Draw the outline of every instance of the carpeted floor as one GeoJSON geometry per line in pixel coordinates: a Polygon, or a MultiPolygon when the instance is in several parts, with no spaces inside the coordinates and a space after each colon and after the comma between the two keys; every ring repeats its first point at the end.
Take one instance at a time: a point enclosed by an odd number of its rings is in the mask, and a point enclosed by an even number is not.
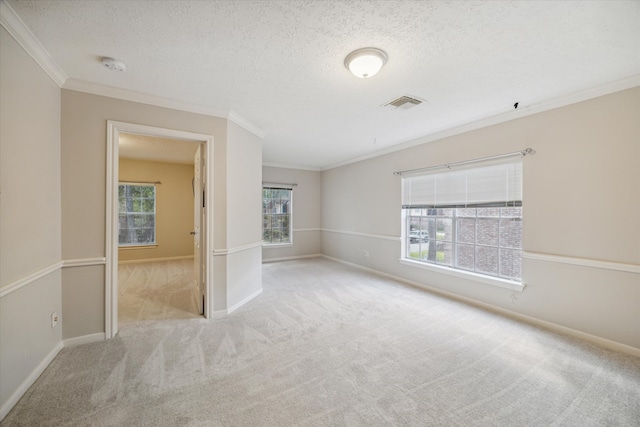
{"type": "Polygon", "coordinates": [[[638,426],[640,422],[640,359],[608,351],[574,339],[562,336],[323,259],[264,264],[264,293],[225,319],[209,322],[203,319],[170,320],[125,327],[113,340],[64,349],[6,418],[1,425],[49,426],[78,425],[119,426],[380,426],[638,426]]]}
{"type": "Polygon", "coordinates": [[[197,291],[194,280],[194,263],[193,258],[167,261],[120,264],[118,268],[118,318],[120,327],[125,327],[131,323],[158,320],[201,318],[196,300],[197,291]]]}

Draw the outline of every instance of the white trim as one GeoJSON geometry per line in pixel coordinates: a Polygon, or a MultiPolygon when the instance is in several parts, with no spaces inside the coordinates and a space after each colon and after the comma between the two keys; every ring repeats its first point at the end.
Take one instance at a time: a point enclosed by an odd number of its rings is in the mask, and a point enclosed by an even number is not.
{"type": "Polygon", "coordinates": [[[258,247],[262,247],[263,243],[262,241],[249,244],[232,248],[224,249],[213,249],[213,256],[224,256],[243,251],[258,247]]]}
{"type": "Polygon", "coordinates": [[[293,243],[266,243],[264,241],[262,245],[263,249],[275,249],[290,248],[294,246],[293,243]]]}
{"type": "Polygon", "coordinates": [[[132,245],[119,245],[117,250],[130,251],[144,250],[151,249],[156,249],[158,246],[158,244],[136,244],[132,245]]]}
{"type": "Polygon", "coordinates": [[[26,378],[14,392],[0,409],[0,420],[4,419],[4,418],[27,391],[30,388],[63,348],[63,342],[59,341],[54,347],[26,378]]]}
{"type": "Polygon", "coordinates": [[[107,262],[105,257],[96,257],[94,258],[84,258],[64,260],[62,262],[62,268],[75,267],[93,266],[98,265],[103,265],[107,262]]]}
{"type": "Polygon", "coordinates": [[[328,259],[384,277],[418,288],[431,292],[445,296],[454,300],[460,301],[492,311],[528,323],[560,333],[571,336],[590,342],[599,346],[635,356],[640,358],[640,348],[633,347],[628,345],[594,335],[567,327],[558,324],[522,314],[456,294],[386,273],[342,260],[325,255],[321,257],[328,259]]]}
{"type": "Polygon", "coordinates": [[[267,135],[264,131],[234,111],[228,111],[203,105],[190,103],[154,95],[108,86],[76,79],[74,78],[68,78],[64,85],[59,85],[65,89],[102,96],[133,102],[165,108],[223,118],[225,118],[262,139],[267,135]]]}
{"type": "Polygon", "coordinates": [[[0,1],[0,23],[11,35],[16,41],[33,59],[51,79],[55,82],[57,86],[62,87],[68,78],[62,68],[57,64],[49,53],[42,45],[31,31],[6,1],[0,1]]]}
{"type": "Polygon", "coordinates": [[[262,166],[265,167],[270,167],[284,169],[289,169],[307,171],[311,171],[320,172],[324,169],[323,168],[297,165],[288,165],[276,163],[267,162],[263,162],[262,166]]]}
{"type": "Polygon", "coordinates": [[[393,145],[387,148],[367,154],[326,167],[321,168],[322,171],[333,169],[402,150],[464,133],[517,119],[591,99],[635,87],[640,85],[640,73],[632,76],[596,87],[583,90],[560,96],[528,106],[522,105],[518,110],[510,109],[506,111],[491,113],[485,117],[469,122],[463,122],[405,142],[393,145]]]}
{"type": "Polygon", "coordinates": [[[401,241],[401,237],[397,236],[393,236],[374,234],[357,232],[341,230],[330,229],[322,228],[321,231],[326,232],[357,236],[361,237],[365,237],[385,240],[396,241],[401,241]]]}
{"type": "MultiPolygon", "coordinates": [[[[205,184],[206,200],[214,201],[214,139],[212,135],[208,135],[172,129],[107,120],[107,135],[106,206],[107,210],[106,221],[105,247],[106,257],[105,288],[105,335],[107,339],[114,337],[118,331],[117,283],[118,263],[118,247],[115,236],[118,218],[117,187],[119,146],[118,148],[119,133],[123,132],[186,140],[196,143],[205,143],[205,157],[206,171],[205,184]]],[[[205,257],[206,294],[204,318],[213,318],[213,263],[210,256],[205,257]]],[[[205,254],[213,245],[213,211],[211,203],[206,209],[205,224],[205,254]]]]}
{"type": "Polygon", "coordinates": [[[308,255],[302,255],[285,257],[271,258],[263,258],[262,261],[263,264],[273,262],[277,262],[295,260],[310,258],[322,257],[324,255],[320,254],[312,254],[308,255]]]}
{"type": "Polygon", "coordinates": [[[158,262],[178,260],[189,259],[193,259],[195,255],[187,255],[185,256],[164,257],[160,258],[153,258],[134,260],[118,260],[118,265],[127,264],[145,263],[154,262],[158,262]]]}
{"type": "Polygon", "coordinates": [[[74,347],[80,345],[97,342],[103,341],[106,339],[104,331],[99,333],[89,334],[87,335],[65,339],[63,340],[63,344],[65,348],[70,347],[74,347]]]}
{"type": "Polygon", "coordinates": [[[226,315],[230,314],[234,311],[240,308],[258,296],[263,293],[263,289],[261,287],[260,289],[251,294],[239,302],[230,307],[226,310],[226,315]]]}
{"type": "Polygon", "coordinates": [[[294,229],[291,231],[296,232],[308,232],[317,231],[321,231],[324,229],[320,228],[300,228],[298,229],[294,229]]]}
{"type": "Polygon", "coordinates": [[[434,265],[408,259],[399,259],[399,263],[409,266],[456,277],[503,288],[518,292],[523,292],[525,285],[521,283],[495,277],[488,276],[468,271],[455,269],[444,266],[434,265]]]}
{"type": "Polygon", "coordinates": [[[105,257],[97,257],[95,258],[89,258],[62,260],[49,265],[26,276],[12,282],[0,288],[0,298],[1,298],[45,276],[62,268],[87,266],[98,265],[105,265],[105,257]]]}
{"type": "Polygon", "coordinates": [[[117,302],[118,295],[117,288],[118,273],[117,268],[117,263],[113,261],[118,259],[118,245],[115,241],[114,236],[118,229],[117,219],[118,199],[118,193],[119,183],[115,181],[119,180],[119,142],[119,138],[117,125],[108,121],[107,128],[106,201],[105,253],[106,257],[105,278],[105,336],[107,339],[115,337],[118,331],[117,302]]]}
{"type": "Polygon", "coordinates": [[[63,263],[61,260],[57,262],[52,264],[34,272],[24,277],[14,281],[0,288],[0,298],[1,298],[49,274],[58,270],[62,267],[63,263]]]}
{"type": "Polygon", "coordinates": [[[206,115],[222,118],[226,118],[228,111],[197,104],[188,103],[168,98],[102,85],[73,78],[69,78],[64,84],[63,89],[92,94],[122,100],[160,107],[206,115]]]}
{"type": "Polygon", "coordinates": [[[640,265],[597,260],[583,258],[571,257],[547,254],[528,252],[523,252],[523,258],[527,259],[550,262],[567,264],[594,268],[603,269],[640,274],[640,265]]]}
{"type": "Polygon", "coordinates": [[[229,121],[234,123],[248,131],[261,139],[262,139],[266,136],[266,132],[253,124],[237,113],[233,111],[230,111],[227,117],[229,121]]]}

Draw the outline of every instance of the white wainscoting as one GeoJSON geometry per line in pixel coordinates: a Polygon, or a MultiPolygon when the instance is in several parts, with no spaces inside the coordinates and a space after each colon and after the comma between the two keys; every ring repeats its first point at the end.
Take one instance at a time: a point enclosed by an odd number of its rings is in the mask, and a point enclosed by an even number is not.
{"type": "Polygon", "coordinates": [[[55,262],[19,279],[15,280],[0,288],[0,298],[1,298],[45,276],[62,268],[90,266],[97,265],[105,265],[105,257],[96,257],[94,258],[87,258],[63,260],[55,262]]]}
{"type": "MultiPolygon", "coordinates": [[[[640,265],[636,264],[629,264],[610,261],[589,259],[584,258],[564,256],[551,254],[546,254],[524,251],[523,258],[550,262],[567,264],[588,267],[640,274],[640,265]]],[[[401,236],[394,236],[375,234],[356,232],[341,230],[320,228],[324,232],[363,237],[384,240],[401,241],[401,236]]]]}
{"type": "Polygon", "coordinates": [[[260,242],[256,242],[236,247],[224,249],[213,249],[213,256],[223,256],[240,252],[248,250],[254,248],[258,247],[262,247],[263,244],[261,240],[260,242]]]}
{"type": "Polygon", "coordinates": [[[616,262],[580,258],[538,253],[528,252],[523,252],[523,258],[542,261],[574,265],[593,268],[610,270],[640,274],[640,265],[620,263],[616,262]]]}
{"type": "Polygon", "coordinates": [[[0,287],[0,298],[1,298],[47,275],[60,269],[63,265],[63,261],[59,261],[42,268],[24,277],[11,282],[4,286],[0,287]]]}

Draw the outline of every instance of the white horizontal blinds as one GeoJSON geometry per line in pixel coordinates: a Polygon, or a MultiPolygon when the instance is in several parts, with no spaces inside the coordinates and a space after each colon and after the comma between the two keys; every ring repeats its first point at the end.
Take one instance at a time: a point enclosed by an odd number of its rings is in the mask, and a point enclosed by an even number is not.
{"type": "Polygon", "coordinates": [[[433,171],[416,174],[403,178],[403,208],[467,207],[480,206],[522,206],[522,163],[521,159],[506,161],[475,164],[462,169],[442,171],[437,172],[433,171]]]}
{"type": "Polygon", "coordinates": [[[402,179],[403,183],[403,207],[414,206],[433,206],[435,203],[435,175],[430,174],[428,175],[410,176],[402,179]]]}
{"type": "Polygon", "coordinates": [[[522,162],[519,158],[518,160],[507,163],[481,167],[467,170],[467,198],[466,203],[469,205],[480,205],[501,204],[512,206],[521,205],[522,199],[522,162]]]}

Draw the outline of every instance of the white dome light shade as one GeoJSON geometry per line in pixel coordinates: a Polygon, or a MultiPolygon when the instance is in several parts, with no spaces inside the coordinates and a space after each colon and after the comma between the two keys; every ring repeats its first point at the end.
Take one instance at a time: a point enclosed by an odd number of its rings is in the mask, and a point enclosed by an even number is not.
{"type": "Polygon", "coordinates": [[[387,54],[382,50],[375,48],[364,48],[351,52],[345,59],[345,65],[356,77],[363,78],[368,78],[373,76],[378,73],[387,60],[387,54]]]}

